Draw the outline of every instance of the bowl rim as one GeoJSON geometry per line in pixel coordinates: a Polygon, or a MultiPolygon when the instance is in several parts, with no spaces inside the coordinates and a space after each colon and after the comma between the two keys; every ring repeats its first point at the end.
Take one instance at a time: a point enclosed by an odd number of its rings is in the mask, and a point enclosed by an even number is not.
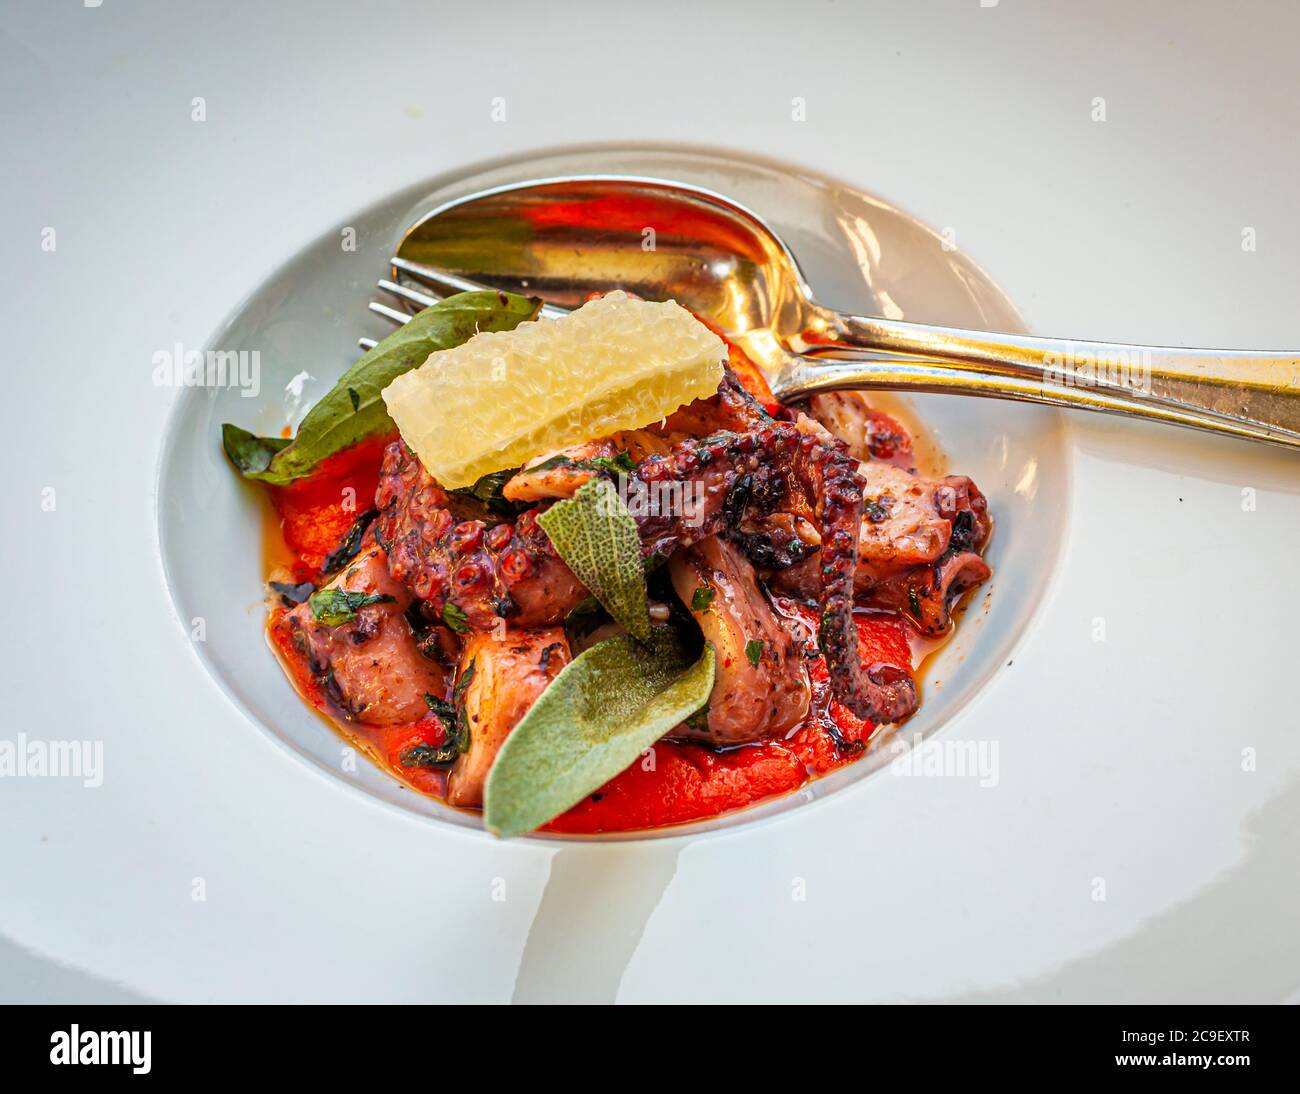
{"type": "MultiPolygon", "coordinates": [[[[533,832],[502,842],[481,824],[459,823],[438,815],[443,810],[472,815],[433,798],[439,812],[421,813],[377,795],[361,785],[339,777],[266,724],[231,687],[200,643],[191,642],[175,591],[163,501],[170,460],[181,442],[187,389],[180,389],[166,411],[152,477],[154,547],[172,616],[209,680],[256,731],[331,787],[405,821],[468,839],[556,849],[570,844],[615,848],[645,842],[684,844],[695,840],[738,835],[836,801],[845,802],[894,761],[882,761],[828,793],[812,794],[807,789],[832,775],[855,768],[889,741],[916,738],[918,730],[907,737],[907,724],[891,733],[857,759],[784,794],[716,815],[657,828],[597,833],[533,832]]],[[[751,150],[695,142],[615,140],[541,145],[452,167],[409,183],[345,213],[345,218],[365,218],[402,195],[432,194],[458,181],[531,162],[592,153],[686,153],[714,159],[724,158],[851,191],[882,210],[897,216],[942,245],[943,235],[911,212],[835,175],[751,150]]],[[[266,286],[281,276],[337,222],[309,231],[308,238],[275,264],[229,308],[203,341],[204,352],[217,346],[266,286]]],[[[1010,662],[1041,621],[1044,608],[1056,595],[1071,541],[1073,506],[1063,505],[1054,556],[1042,593],[1007,647],[1010,662]]],[[[1073,493],[1075,440],[1069,417],[1056,408],[1037,409],[1060,435],[1061,475],[1068,499],[1073,493]]],[[[634,172],[577,172],[566,175],[545,172],[514,183],[483,187],[490,191],[543,180],[617,177],[675,183],[711,193],[703,184],[634,172]]],[[[993,669],[986,680],[947,718],[923,736],[927,740],[961,723],[1005,670],[1006,664],[993,669]]],[[[1027,328],[1021,313],[994,278],[962,248],[954,249],[965,265],[972,269],[1022,330],[1027,328]]],[[[726,194],[715,194],[767,223],[766,218],[726,194]]],[[[437,207],[453,204],[458,199],[445,199],[437,207]]]]}

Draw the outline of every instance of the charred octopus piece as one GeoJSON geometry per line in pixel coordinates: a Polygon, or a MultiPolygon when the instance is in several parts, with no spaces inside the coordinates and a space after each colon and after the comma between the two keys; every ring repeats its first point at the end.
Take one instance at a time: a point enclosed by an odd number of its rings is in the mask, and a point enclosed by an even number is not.
{"type": "Polygon", "coordinates": [[[375,502],[380,514],[374,525],[377,539],[387,552],[391,574],[460,630],[488,630],[503,618],[517,626],[556,624],[588,594],[554,550],[550,540],[536,522],[536,509],[525,510],[515,521],[469,518],[467,511],[453,512],[458,501],[441,488],[402,441],[396,441],[385,450],[375,502]]]}
{"type": "Polygon", "coordinates": [[[784,735],[807,718],[811,689],[804,665],[804,647],[776,617],[767,596],[758,583],[753,566],[734,545],[718,537],[710,537],[672,557],[667,567],[677,596],[691,609],[704,635],[716,651],[715,681],[705,711],[675,732],[676,736],[695,738],[717,746],[729,746],[784,735]]]}
{"type": "Polygon", "coordinates": [[[356,558],[312,599],[298,606],[285,617],[295,645],[305,657],[312,676],[349,720],[376,725],[396,725],[418,720],[427,712],[425,694],[442,695],[447,683],[448,672],[419,653],[404,613],[412,598],[407,589],[390,575],[386,559],[369,533],[363,538],[356,558]],[[338,619],[320,618],[317,609],[321,597],[335,592],[358,595],[366,603],[338,619]]]}
{"type": "MultiPolygon", "coordinates": [[[[863,480],[844,444],[812,420],[774,421],[728,374],[714,399],[698,401],[684,412],[742,427],[677,441],[666,453],[647,456],[626,478],[628,505],[639,531],[644,557],[665,557],[714,535],[778,511],[813,522],[820,532],[821,643],[835,697],[858,716],[878,722],[896,721],[914,712],[918,699],[906,665],[861,665],[853,616],[854,575],[863,501],[863,480]]],[[[504,521],[489,527],[481,520],[457,520],[451,510],[452,501],[402,442],[396,442],[386,451],[375,502],[381,514],[374,527],[380,543],[388,552],[391,572],[446,618],[458,618],[470,630],[489,630],[499,618],[530,626],[557,623],[587,594],[536,523],[537,508],[524,511],[513,525],[504,521]]]]}

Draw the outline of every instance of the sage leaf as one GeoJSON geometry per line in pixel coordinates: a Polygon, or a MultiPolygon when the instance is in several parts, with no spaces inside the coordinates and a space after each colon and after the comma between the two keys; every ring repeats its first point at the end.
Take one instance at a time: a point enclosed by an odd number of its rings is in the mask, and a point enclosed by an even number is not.
{"type": "Polygon", "coordinates": [[[631,765],[653,743],[706,704],[714,682],[715,652],[707,642],[701,656],[692,663],[673,627],[658,626],[643,645],[626,634],[601,642],[577,657],[558,674],[503,743],[485,785],[485,825],[503,839],[531,831],[562,813],[631,765]]]}
{"type": "Polygon", "coordinates": [[[397,432],[380,393],[394,378],[424,363],[431,353],[460,345],[481,331],[506,331],[535,318],[542,304],[539,299],[494,291],[479,291],[454,295],[418,313],[408,323],[381,341],[352,365],[325,396],[306,415],[292,440],[258,437],[232,424],[222,425],[223,445],[229,458],[244,477],[280,486],[308,475],[322,460],[366,438],[397,432]]]}
{"type": "Polygon", "coordinates": [[[569,499],[557,502],[537,518],[561,557],[575,575],[618,623],[639,640],[646,641],[650,634],[645,571],[642,563],[640,539],[635,521],[614,485],[606,478],[594,478],[584,485],[569,499]]]}

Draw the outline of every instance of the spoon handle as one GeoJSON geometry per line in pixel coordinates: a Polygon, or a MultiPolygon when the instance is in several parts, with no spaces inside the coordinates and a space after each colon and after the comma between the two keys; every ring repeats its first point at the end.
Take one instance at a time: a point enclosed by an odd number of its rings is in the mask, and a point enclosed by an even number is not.
{"type": "Polygon", "coordinates": [[[824,391],[851,388],[885,388],[972,394],[1128,415],[1300,448],[1300,354],[1170,348],[1054,339],[937,327],[817,309],[795,348],[802,352],[780,372],[773,386],[778,398],[793,399],[824,391]]]}

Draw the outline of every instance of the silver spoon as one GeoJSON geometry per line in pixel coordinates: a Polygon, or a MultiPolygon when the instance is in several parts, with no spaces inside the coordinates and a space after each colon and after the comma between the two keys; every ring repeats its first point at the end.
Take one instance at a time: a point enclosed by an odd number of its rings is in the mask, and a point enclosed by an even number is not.
{"type": "MultiPolygon", "coordinates": [[[[946,328],[839,312],[817,304],[792,252],[758,216],[720,194],[666,180],[626,176],[578,176],[525,182],[474,193],[434,209],[408,231],[393,260],[393,278],[379,287],[418,308],[433,301],[410,285],[418,281],[441,294],[486,286],[541,296],[552,316],[577,307],[592,293],[620,287],[652,301],[673,299],[720,328],[765,370],[775,395],[785,402],[836,389],[878,388],[977,395],[1128,415],[1300,448],[1300,353],[1166,348],[1054,339],[946,328]]],[[[402,323],[410,313],[373,303],[372,309],[402,323]]]]}

